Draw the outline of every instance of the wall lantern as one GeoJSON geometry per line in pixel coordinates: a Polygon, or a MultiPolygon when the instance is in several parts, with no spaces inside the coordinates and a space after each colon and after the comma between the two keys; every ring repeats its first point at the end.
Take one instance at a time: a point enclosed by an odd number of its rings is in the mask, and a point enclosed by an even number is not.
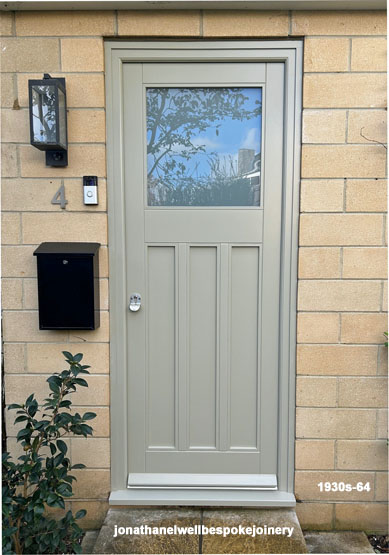
{"type": "Polygon", "coordinates": [[[44,74],[44,78],[40,80],[29,80],[30,139],[31,145],[41,150],[46,151],[46,166],[67,166],[68,162],[67,147],[68,143],[67,138],[67,115],[65,78],[53,78],[48,74],[44,74]]]}

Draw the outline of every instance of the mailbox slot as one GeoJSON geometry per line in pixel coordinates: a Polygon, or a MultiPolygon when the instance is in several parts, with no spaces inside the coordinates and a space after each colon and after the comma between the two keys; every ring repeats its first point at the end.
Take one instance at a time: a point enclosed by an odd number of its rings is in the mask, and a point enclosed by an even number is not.
{"type": "Polygon", "coordinates": [[[99,300],[99,272],[98,263],[99,243],[51,243],[47,242],[42,244],[33,252],[37,259],[38,289],[39,319],[39,329],[44,330],[68,329],[85,330],[93,330],[99,327],[100,323],[99,300]]]}

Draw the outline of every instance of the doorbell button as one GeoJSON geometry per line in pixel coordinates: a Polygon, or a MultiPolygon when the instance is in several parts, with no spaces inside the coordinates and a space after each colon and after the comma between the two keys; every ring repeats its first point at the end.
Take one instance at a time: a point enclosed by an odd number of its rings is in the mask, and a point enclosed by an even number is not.
{"type": "Polygon", "coordinates": [[[97,176],[83,176],[84,201],[84,204],[89,205],[98,205],[97,182],[97,176]]]}

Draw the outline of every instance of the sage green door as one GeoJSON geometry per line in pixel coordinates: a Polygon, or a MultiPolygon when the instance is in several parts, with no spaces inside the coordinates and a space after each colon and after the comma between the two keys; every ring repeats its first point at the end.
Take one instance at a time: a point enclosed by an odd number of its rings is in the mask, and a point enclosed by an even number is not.
{"type": "Polygon", "coordinates": [[[284,65],[280,63],[227,63],[127,63],[123,65],[123,172],[125,188],[126,266],[128,300],[135,294],[141,297],[140,304],[127,308],[128,396],[128,487],[180,487],[277,489],[277,436],[279,353],[279,309],[283,156],[284,65]]]}

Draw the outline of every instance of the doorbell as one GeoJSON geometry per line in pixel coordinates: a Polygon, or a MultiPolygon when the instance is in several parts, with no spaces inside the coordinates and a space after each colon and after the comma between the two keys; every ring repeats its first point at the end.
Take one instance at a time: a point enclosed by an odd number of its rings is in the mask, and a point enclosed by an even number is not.
{"type": "Polygon", "coordinates": [[[97,176],[83,176],[84,205],[98,205],[98,197],[97,188],[98,180],[97,176]]]}

